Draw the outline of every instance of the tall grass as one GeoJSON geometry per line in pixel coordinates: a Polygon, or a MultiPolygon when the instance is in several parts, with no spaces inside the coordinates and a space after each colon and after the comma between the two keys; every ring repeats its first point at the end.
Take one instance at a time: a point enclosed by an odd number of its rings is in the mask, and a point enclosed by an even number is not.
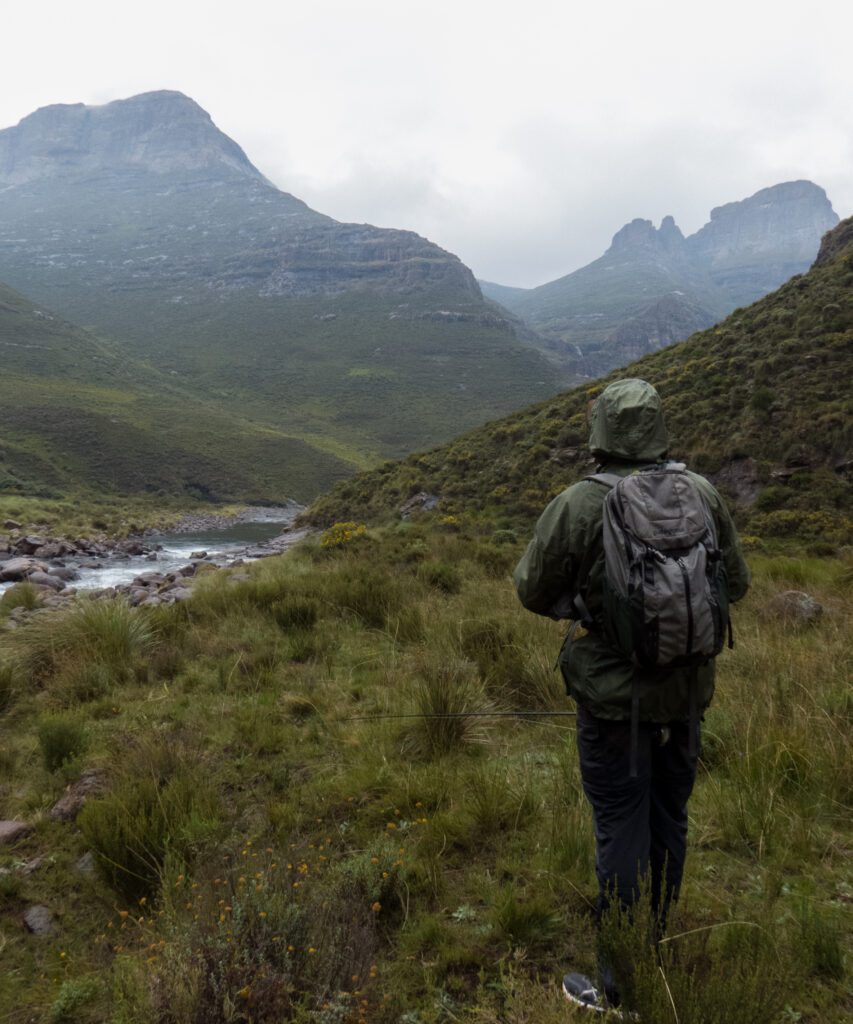
{"type": "MultiPolygon", "coordinates": [[[[306,1024],[464,1021],[550,1024],[571,1015],[554,983],[566,969],[597,970],[591,907],[597,894],[592,817],[582,788],[570,719],[475,718],[468,711],[567,708],[554,662],[562,627],[522,612],[507,581],[470,553],[482,540],[479,523],[455,522],[452,530],[410,523],[343,551],[304,550],[250,567],[248,581],[213,574],[184,605],[145,613],[119,607],[96,626],[78,615],[38,617],[4,636],[3,679],[15,698],[4,712],[0,757],[0,800],[8,817],[26,817],[55,798],[58,779],[31,767],[39,755],[38,726],[54,717],[84,727],[88,745],[59,770],[104,767],[110,786],[79,817],[80,831],[51,824],[51,890],[40,888],[48,875],[14,876],[5,905],[16,914],[25,898],[56,899],[65,923],[63,981],[94,974],[105,984],[79,1014],[128,1024],[145,1021],[296,1020],[306,1024]],[[429,583],[419,566],[457,566],[463,581],[457,594],[429,583]],[[84,849],[93,850],[99,871],[85,900],[72,867],[84,849]],[[105,927],[104,907],[130,912],[135,901],[140,912],[105,927]],[[375,714],[422,716],[405,720],[352,721],[375,714]]],[[[853,703],[849,697],[849,593],[833,568],[809,559],[799,579],[828,610],[814,629],[797,632],[765,615],[763,606],[797,574],[759,563],[753,592],[736,612],[736,647],[718,660],[717,694],[704,723],[702,763],[690,807],[690,842],[682,899],[663,938],[638,914],[608,923],[604,935],[624,964],[626,1002],[644,1024],[813,1021],[846,1024],[845,984],[851,952],[848,910],[853,703]]],[[[29,981],[45,969],[30,945],[9,941],[2,993],[25,1004],[29,981]]],[[[59,985],[35,1004],[29,1017],[45,1020],[59,985]]],[[[60,1006],[74,1005],[76,988],[69,986],[60,1006]]]]}

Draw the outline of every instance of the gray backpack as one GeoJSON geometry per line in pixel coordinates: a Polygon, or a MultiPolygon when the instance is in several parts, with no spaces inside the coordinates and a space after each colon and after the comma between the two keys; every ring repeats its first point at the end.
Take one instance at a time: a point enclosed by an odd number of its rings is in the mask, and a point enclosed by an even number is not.
{"type": "MultiPolygon", "coordinates": [[[[587,478],[609,488],[603,508],[603,540],[605,563],[602,617],[594,623],[579,594],[573,601],[581,623],[601,632],[614,648],[645,670],[660,669],[663,681],[667,669],[679,666],[697,667],[721,653],[727,632],[732,647],[726,579],[713,518],[705,500],[682,464],[671,462],[646,468],[623,477],[613,474],[597,474],[587,478]]],[[[635,681],[632,694],[631,723],[631,777],[636,777],[640,689],[635,681]]],[[[689,685],[689,754],[695,754],[698,731],[695,674],[689,685]]]]}
{"type": "Polygon", "coordinates": [[[715,525],[707,503],[681,463],[665,463],[621,477],[611,474],[598,474],[588,478],[610,488],[604,503],[603,532],[605,571],[602,629],[610,644],[641,667],[652,670],[703,664],[721,652],[729,623],[727,591],[715,525]]]}

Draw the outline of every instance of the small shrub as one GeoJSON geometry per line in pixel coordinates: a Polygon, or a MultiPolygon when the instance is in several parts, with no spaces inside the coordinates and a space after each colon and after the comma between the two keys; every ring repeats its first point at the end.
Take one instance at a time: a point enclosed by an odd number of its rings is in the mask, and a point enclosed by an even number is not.
{"type": "Polygon", "coordinates": [[[314,627],[319,616],[319,607],[316,600],[294,595],[289,595],[272,603],[270,607],[270,613],[278,625],[284,630],[293,629],[309,630],[314,627]]]}
{"type": "Polygon", "coordinates": [[[445,562],[433,561],[426,561],[419,566],[418,577],[429,586],[447,594],[455,594],[460,592],[462,588],[462,574],[458,568],[445,562]]]}
{"type": "Polygon", "coordinates": [[[842,931],[836,920],[817,906],[804,901],[799,916],[801,935],[801,949],[807,958],[809,970],[812,974],[841,982],[845,973],[842,931]]]}
{"type": "Polygon", "coordinates": [[[26,610],[32,610],[40,606],[41,600],[40,591],[32,583],[22,582],[10,587],[0,598],[0,614],[7,613],[16,608],[22,608],[26,610]]]}
{"type": "Polygon", "coordinates": [[[68,717],[57,716],[43,719],[38,728],[38,739],[44,764],[48,771],[53,772],[72,759],[83,754],[87,746],[87,739],[84,726],[76,720],[68,717]]]}
{"type": "Polygon", "coordinates": [[[481,719],[467,716],[468,712],[488,710],[490,706],[485,697],[473,665],[469,662],[439,658],[421,664],[413,695],[416,711],[424,717],[408,729],[404,742],[404,749],[419,756],[433,758],[442,756],[467,745],[482,741],[484,733],[481,719]]]}
{"type": "Polygon", "coordinates": [[[10,662],[0,662],[0,712],[4,711],[11,706],[17,693],[19,684],[18,672],[15,666],[10,662]]]}
{"type": "Polygon", "coordinates": [[[215,835],[219,822],[218,801],[199,771],[180,763],[180,754],[153,745],[137,747],[108,796],[85,803],[77,824],[95,856],[98,866],[108,883],[129,901],[155,893],[167,854],[182,862],[190,862],[199,849],[215,835]]]}
{"type": "Polygon", "coordinates": [[[70,979],[63,982],[58,994],[51,1007],[48,1016],[48,1024],[77,1024],[81,1019],[80,1011],[95,1000],[100,994],[101,988],[97,980],[90,978],[70,979]]]}
{"type": "Polygon", "coordinates": [[[407,588],[400,579],[394,577],[389,572],[363,565],[344,565],[324,579],[322,594],[332,606],[355,615],[369,628],[383,629],[392,615],[397,613],[410,602],[411,585],[407,588]]]}
{"type": "Polygon", "coordinates": [[[87,703],[103,697],[112,690],[114,683],[112,672],[105,664],[86,660],[82,662],[74,662],[65,668],[53,685],[53,692],[67,704],[87,703]]]}
{"type": "Polygon", "coordinates": [[[349,545],[362,538],[366,535],[366,526],[350,521],[345,522],[337,522],[327,529],[321,536],[321,547],[326,548],[339,548],[349,545]]]}
{"type": "Polygon", "coordinates": [[[493,929],[497,937],[512,947],[522,947],[528,949],[552,944],[560,928],[560,918],[551,905],[542,896],[527,900],[521,900],[513,888],[508,888],[501,895],[495,904],[492,916],[493,929]]]}

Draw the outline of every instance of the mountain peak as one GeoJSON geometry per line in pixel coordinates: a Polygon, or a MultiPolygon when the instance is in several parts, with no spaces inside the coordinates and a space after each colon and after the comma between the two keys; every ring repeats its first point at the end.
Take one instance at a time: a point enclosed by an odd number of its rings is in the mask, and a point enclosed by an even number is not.
{"type": "Polygon", "coordinates": [[[56,104],[40,108],[20,121],[19,125],[0,131],[0,184],[15,185],[52,178],[86,178],[130,171],[187,177],[234,176],[266,181],[237,144],[217,128],[208,113],[192,99],[179,91],[157,90],[95,106],[81,104],[56,104]]]}
{"type": "Polygon", "coordinates": [[[625,225],[614,235],[609,252],[613,253],[632,252],[641,249],[658,249],[662,247],[668,249],[679,246],[684,242],[684,237],[671,215],[667,215],[662,221],[659,229],[655,228],[651,220],[636,218],[625,225]]]}

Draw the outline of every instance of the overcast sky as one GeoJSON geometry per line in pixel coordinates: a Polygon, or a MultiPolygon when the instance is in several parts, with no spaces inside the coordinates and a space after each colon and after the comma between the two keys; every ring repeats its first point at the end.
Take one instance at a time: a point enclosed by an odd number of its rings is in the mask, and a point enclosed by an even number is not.
{"type": "Polygon", "coordinates": [[[337,219],[413,229],[459,255],[482,278],[526,287],[553,279],[599,256],[621,224],[637,216],[658,221],[669,212],[687,234],[703,225],[712,206],[744,197],[771,183],[805,177],[823,185],[840,216],[853,214],[853,5],[837,0],[706,0],[586,0],[417,0],[242,0],[238,3],[151,0],[127,5],[110,0],[43,1],[4,6],[0,94],[0,127],[10,126],[39,106],[60,102],[99,103],[162,87],[181,90],[198,101],[274,183],[337,219]]]}

